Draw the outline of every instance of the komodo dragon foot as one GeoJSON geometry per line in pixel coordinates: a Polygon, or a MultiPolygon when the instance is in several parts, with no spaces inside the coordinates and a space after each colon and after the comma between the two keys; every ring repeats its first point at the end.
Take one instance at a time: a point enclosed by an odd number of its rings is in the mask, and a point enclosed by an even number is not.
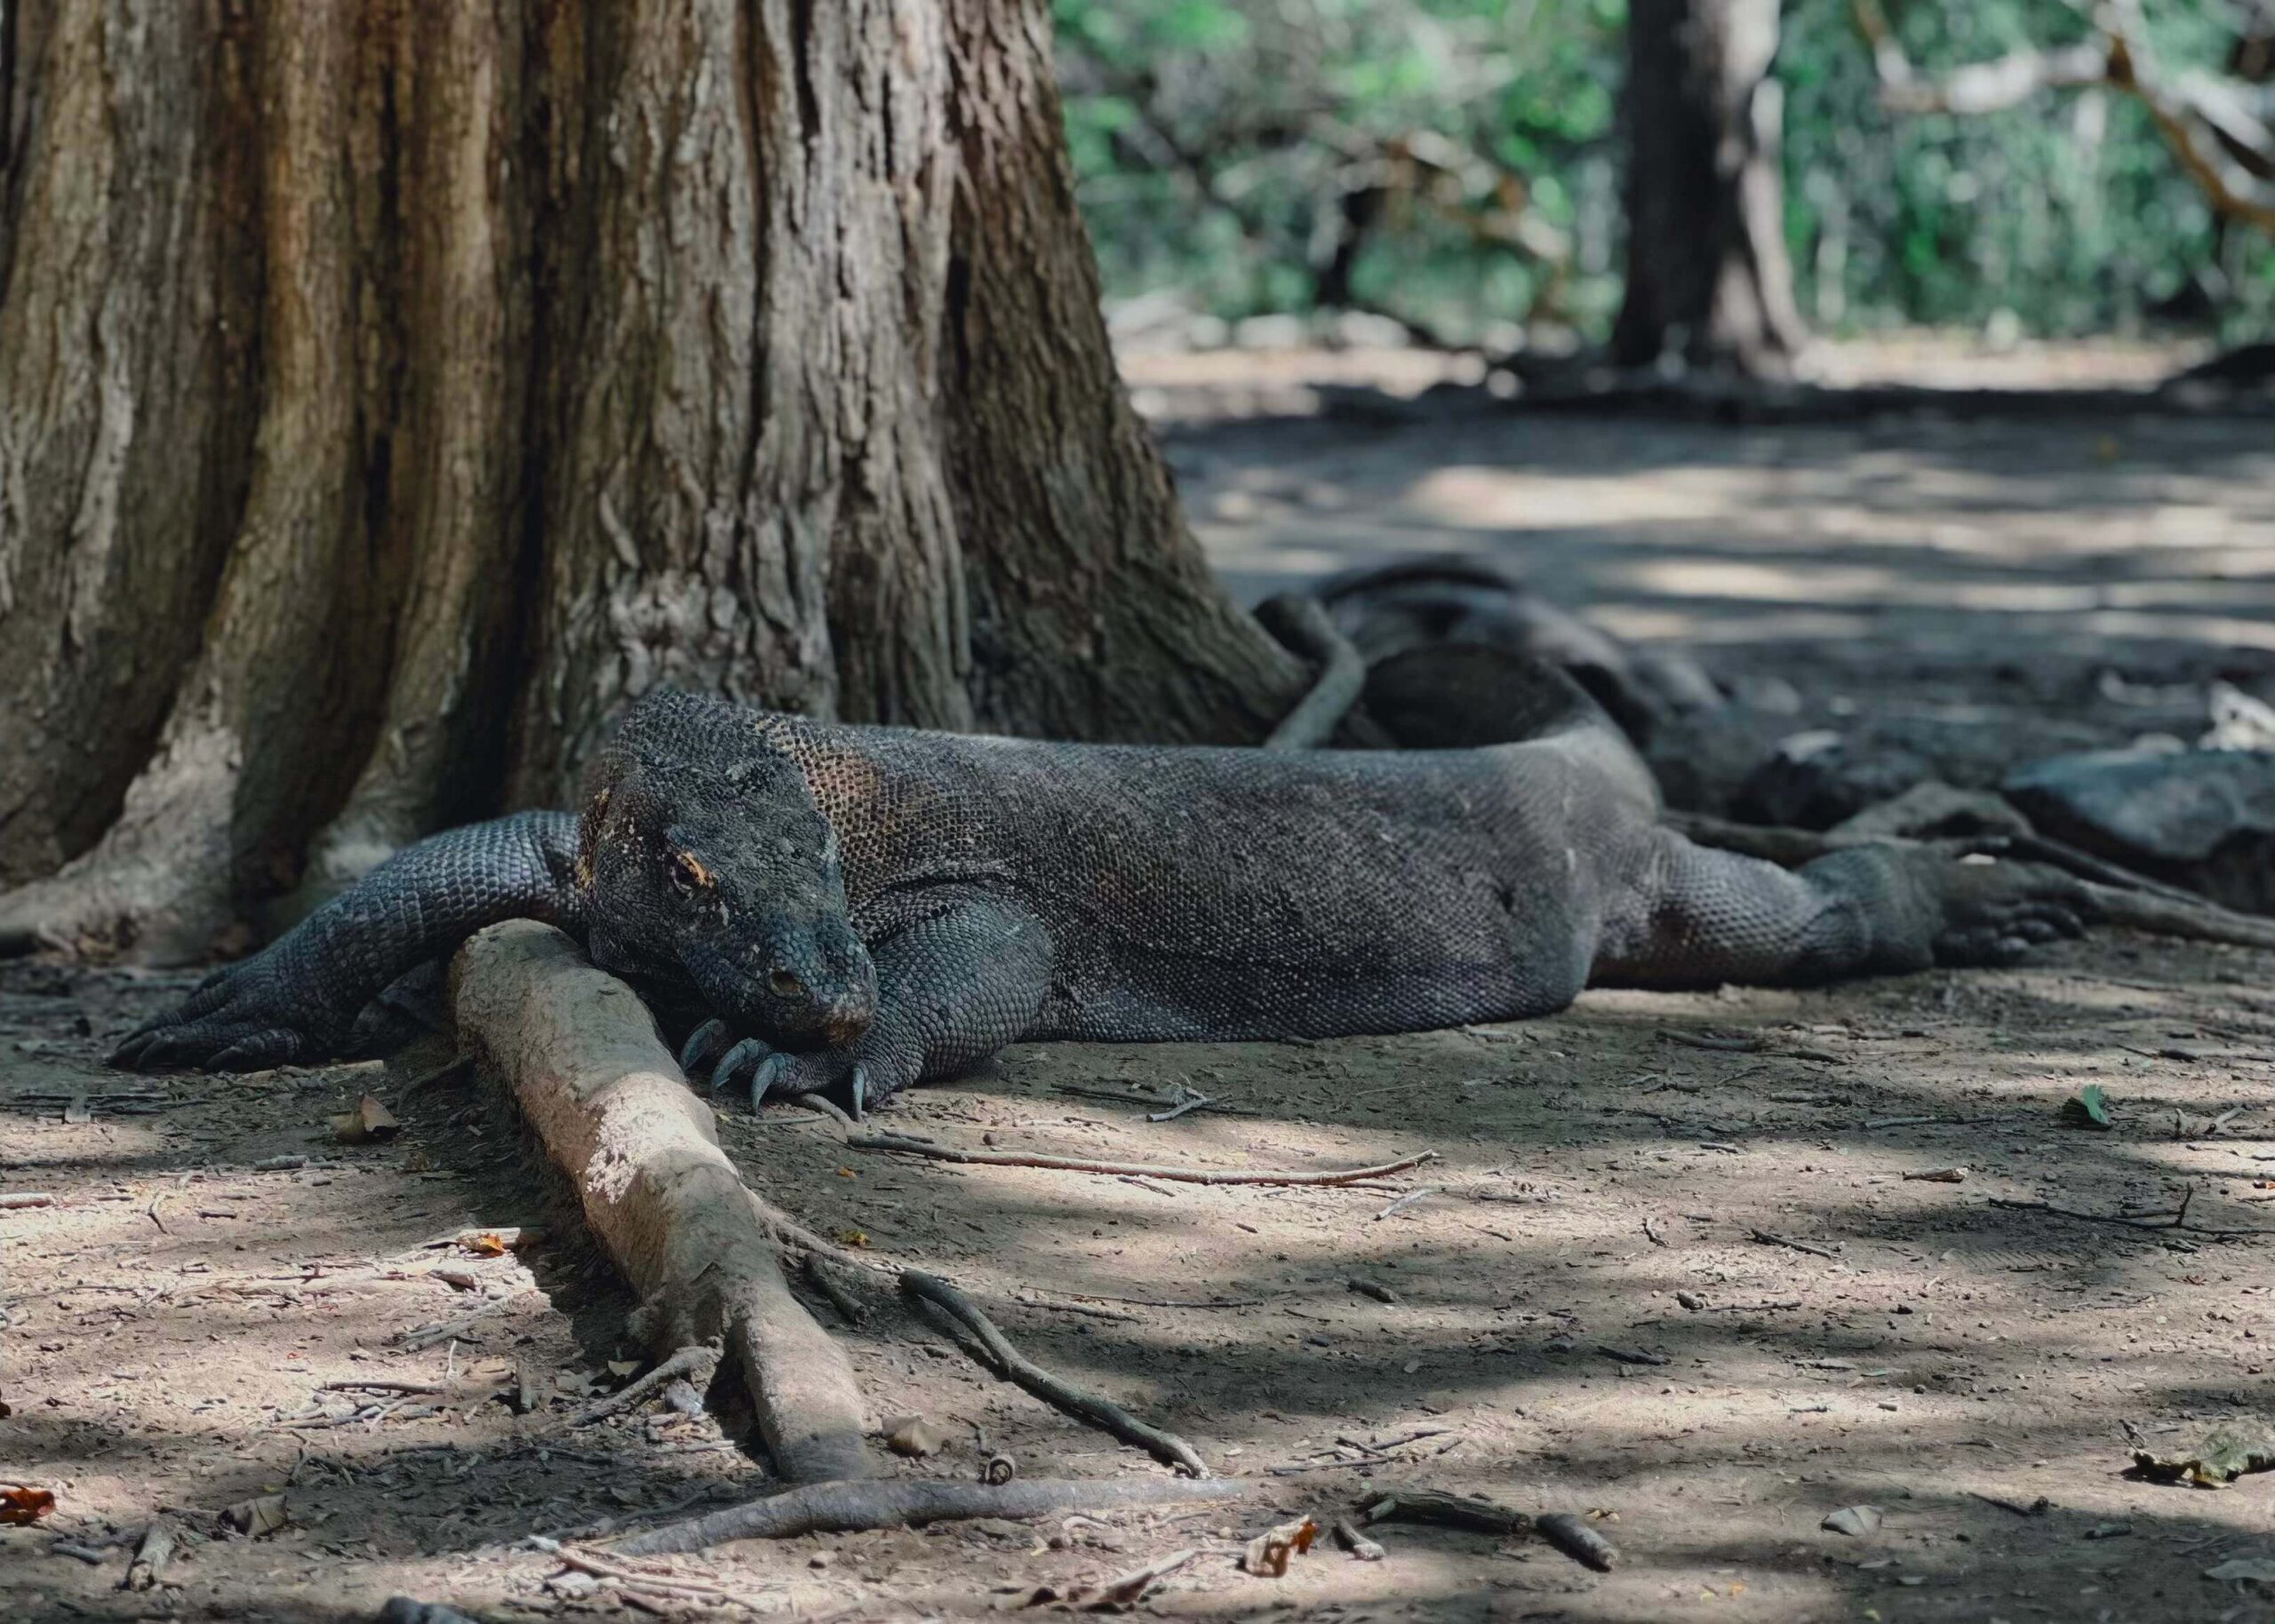
{"type": "Polygon", "coordinates": [[[818,1094],[831,1097],[859,1121],[871,1094],[866,1068],[850,1049],[825,1049],[802,1053],[780,1052],[757,1038],[737,1039],[734,1029],[723,1021],[711,1018],[698,1027],[681,1047],[679,1064],[690,1081],[714,1093],[731,1088],[748,1088],[751,1109],[756,1111],[770,1097],[792,1098],[818,1094]]]}

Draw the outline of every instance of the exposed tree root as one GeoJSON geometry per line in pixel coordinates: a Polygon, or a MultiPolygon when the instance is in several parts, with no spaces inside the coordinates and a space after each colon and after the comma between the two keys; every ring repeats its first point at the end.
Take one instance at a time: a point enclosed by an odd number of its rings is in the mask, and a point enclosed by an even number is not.
{"type": "Polygon", "coordinates": [[[851,1532],[982,1517],[1019,1518],[1072,1512],[1094,1513],[1123,1509],[1239,1501],[1274,1492],[1281,1486],[1252,1479],[1144,1477],[1110,1480],[1026,1479],[1000,1485],[923,1480],[873,1480],[808,1484],[770,1497],[642,1532],[611,1547],[616,1554],[643,1555],[692,1552],[732,1540],[788,1537],[811,1532],[851,1532]]]}
{"type": "Polygon", "coordinates": [[[1278,751],[1308,750],[1326,744],[1358,701],[1367,683],[1367,665],[1356,649],[1336,627],[1319,599],[1305,594],[1284,593],[1266,601],[1257,610],[1258,620],[1289,650],[1318,663],[1320,670],[1313,687],[1284,716],[1263,742],[1263,748],[1278,751]]]}
{"type": "Polygon", "coordinates": [[[847,1358],[786,1287],[774,1247],[776,1224],[718,1147],[712,1111],[690,1090],[635,994],[589,964],[563,934],[531,921],[510,921],[480,933],[461,950],[451,967],[452,1002],[462,1040],[506,1081],[552,1158],[575,1185],[588,1222],[643,1300],[639,1333],[660,1355],[720,1339],[741,1369],[768,1452],[783,1477],[799,1482],[861,1478],[871,1471],[858,1392],[847,1358]]]}
{"type": "Polygon", "coordinates": [[[1207,1465],[1187,1440],[1140,1421],[1108,1400],[1077,1387],[1024,1357],[984,1313],[948,1281],[913,1269],[900,1276],[901,1292],[914,1302],[938,1310],[976,1341],[1001,1375],[1075,1419],[1101,1429],[1199,1479],[1210,1476],[1207,1465]]]}
{"type": "Polygon", "coordinates": [[[650,1371],[615,1393],[580,1408],[569,1419],[571,1426],[583,1426],[637,1405],[649,1397],[685,1379],[688,1384],[698,1388],[707,1386],[720,1360],[719,1349],[708,1343],[680,1348],[650,1371]]]}

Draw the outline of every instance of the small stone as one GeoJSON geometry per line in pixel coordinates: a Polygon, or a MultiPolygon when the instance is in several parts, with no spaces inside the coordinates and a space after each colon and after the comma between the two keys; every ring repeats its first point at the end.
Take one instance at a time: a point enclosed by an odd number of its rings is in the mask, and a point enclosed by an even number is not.
{"type": "Polygon", "coordinates": [[[1865,1537],[1876,1532],[1881,1524],[1881,1512],[1872,1505],[1857,1505],[1840,1509],[1828,1515],[1821,1523],[1822,1529],[1855,1537],[1865,1537]]]}

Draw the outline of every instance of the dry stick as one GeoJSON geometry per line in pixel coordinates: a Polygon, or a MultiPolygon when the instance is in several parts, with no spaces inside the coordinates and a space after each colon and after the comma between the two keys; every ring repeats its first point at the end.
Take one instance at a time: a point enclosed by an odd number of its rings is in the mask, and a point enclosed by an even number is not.
{"type": "Polygon", "coordinates": [[[683,1346],[644,1374],[615,1393],[580,1408],[569,1418],[570,1427],[581,1427],[640,1404],[648,1397],[685,1376],[698,1390],[708,1387],[721,1357],[721,1349],[714,1344],[704,1343],[683,1346]]]}
{"type": "Polygon", "coordinates": [[[808,1279],[818,1289],[849,1325],[859,1325],[865,1322],[867,1311],[828,1271],[830,1264],[819,1253],[809,1250],[804,1257],[803,1271],[808,1279]]]}
{"type": "Polygon", "coordinates": [[[452,962],[451,993],[461,1041],[507,1082],[551,1158],[578,1190],[587,1221],[643,1300],[643,1339],[660,1352],[721,1338],[737,1363],[753,1402],[760,1433],[779,1473],[795,1482],[865,1477],[874,1468],[864,1437],[863,1405],[847,1357],[787,1288],[776,1251],[777,1223],[718,1146],[714,1114],[688,1087],[643,1006],[627,985],[591,967],[564,934],[530,921],[511,921],[477,934],[452,962]]]}
{"type": "MultiPolygon", "coordinates": [[[[1157,1109],[1179,1107],[1178,1098],[1170,1095],[1123,1092],[1074,1084],[1054,1084],[1054,1092],[1078,1097],[1089,1098],[1126,1105],[1140,1105],[1157,1109]]],[[[1251,1108],[1227,1103],[1205,1095],[1200,1101],[1184,1101],[1183,1110],[1245,1116],[1259,1116],[1265,1114],[1251,1108]]]]}
{"type": "Polygon", "coordinates": [[[8,1210],[39,1207],[55,1205],[57,1198],[52,1192],[38,1191],[0,1192],[0,1210],[8,1210]]]}
{"type": "Polygon", "coordinates": [[[694,1552],[728,1540],[921,1525],[935,1521],[993,1517],[1013,1519],[1074,1512],[1095,1513],[1137,1507],[1221,1503],[1249,1499],[1280,1487],[1249,1479],[1140,1477],[1107,1480],[1024,1479],[999,1485],[922,1479],[875,1480],[809,1484],[752,1502],[642,1532],[611,1548],[615,1554],[637,1555],[694,1552]]]}
{"type": "Polygon", "coordinates": [[[2136,1217],[2113,1214],[2100,1214],[2063,1206],[2042,1200],[1991,1198],[1988,1205],[2006,1210],[2041,1212],[2074,1220],[2103,1223],[2151,1231],[2171,1231],[2224,1238],[2255,1237],[2275,1235],[2275,1228],[2263,1227],[2238,1229],[2213,1228],[2186,1222],[2187,1206],[2194,1193],[2191,1189],[2181,1207],[2173,1214],[2136,1217]]]}
{"type": "Polygon", "coordinates": [[[1759,1242],[1788,1248],[1824,1258],[1835,1258],[1839,1255],[1833,1249],[1756,1229],[1750,1232],[1752,1238],[1759,1242]]]}
{"type": "Polygon", "coordinates": [[[1411,1168],[1438,1157],[1436,1150],[1425,1150],[1393,1161],[1367,1167],[1319,1172],[1285,1171],[1250,1172],[1105,1161],[1042,1153],[961,1150],[895,1134],[867,1134],[850,1137],[844,1142],[849,1148],[911,1154],[959,1164],[1020,1166],[1213,1185],[1338,1185],[1371,1180],[1411,1168]]]}
{"type": "Polygon", "coordinates": [[[1619,1560],[1616,1547],[1577,1517],[1561,1513],[1535,1517],[1484,1501],[1433,1491],[1398,1490],[1370,1497],[1363,1505],[1362,1522],[1368,1525],[1388,1522],[1422,1523],[1467,1529],[1506,1537],[1535,1532],[1568,1555],[1599,1572],[1609,1571],[1619,1560]]]}
{"type": "Polygon", "coordinates": [[[149,1590],[162,1582],[175,1549],[175,1534],[164,1518],[154,1518],[145,1530],[124,1576],[120,1580],[118,1588],[135,1591],[149,1590]]]}
{"type": "Polygon", "coordinates": [[[976,1339],[1002,1376],[1067,1414],[1108,1432],[1196,1477],[1209,1477],[1209,1469],[1192,1445],[1181,1437],[1143,1422],[1108,1400],[1078,1388],[1025,1358],[978,1308],[946,1280],[911,1269],[900,1275],[901,1292],[912,1300],[941,1310],[976,1339]]]}
{"type": "Polygon", "coordinates": [[[472,1326],[517,1304],[531,1293],[525,1290],[490,1302],[461,1317],[403,1333],[396,1339],[396,1345],[405,1350],[419,1350],[442,1341],[463,1336],[472,1326]]]}

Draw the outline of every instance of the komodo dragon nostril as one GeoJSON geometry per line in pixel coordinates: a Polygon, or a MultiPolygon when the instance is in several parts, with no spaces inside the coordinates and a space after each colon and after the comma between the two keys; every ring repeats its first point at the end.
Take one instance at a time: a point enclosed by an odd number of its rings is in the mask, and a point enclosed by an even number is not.
{"type": "Polygon", "coordinates": [[[777,967],[769,974],[768,983],[772,992],[780,997],[794,997],[802,991],[803,983],[794,973],[785,967],[777,967]]]}

